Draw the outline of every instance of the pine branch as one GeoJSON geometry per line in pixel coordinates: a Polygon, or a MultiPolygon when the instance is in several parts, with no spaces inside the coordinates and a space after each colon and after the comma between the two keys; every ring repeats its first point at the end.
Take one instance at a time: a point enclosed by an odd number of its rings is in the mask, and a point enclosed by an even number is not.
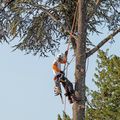
{"type": "Polygon", "coordinates": [[[118,12],[116,8],[112,5],[112,1],[110,0],[109,0],[110,4],[115,12],[119,14],[120,14],[120,12],[118,12]]]}
{"type": "Polygon", "coordinates": [[[1,10],[3,11],[5,11],[3,10],[11,4],[11,3],[15,1],[16,0],[10,0],[6,1],[6,3],[3,9],[1,10]]]}
{"type": "Polygon", "coordinates": [[[104,39],[95,47],[87,53],[86,54],[87,59],[89,57],[98,50],[107,42],[110,40],[116,35],[120,32],[120,27],[119,29],[115,31],[104,39]]]}
{"type": "Polygon", "coordinates": [[[102,1],[103,0],[96,0],[96,4],[94,9],[90,14],[87,19],[88,22],[90,19],[95,13],[98,7],[102,1]]]}
{"type": "MultiPolygon", "coordinates": [[[[64,30],[63,31],[68,33],[70,36],[71,32],[72,31],[66,30],[66,29],[62,23],[61,23],[59,19],[55,17],[52,13],[49,12],[49,9],[44,8],[44,6],[42,5],[38,5],[35,7],[37,7],[47,14],[47,15],[51,17],[51,19],[60,25],[64,30]]],[[[72,37],[76,40],[78,40],[77,36],[74,34],[72,34],[72,37]]]]}

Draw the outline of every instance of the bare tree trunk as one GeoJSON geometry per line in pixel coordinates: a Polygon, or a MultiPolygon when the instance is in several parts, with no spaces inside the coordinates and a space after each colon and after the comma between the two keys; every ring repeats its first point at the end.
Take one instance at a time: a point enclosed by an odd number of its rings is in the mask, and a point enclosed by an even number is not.
{"type": "Polygon", "coordinates": [[[85,53],[86,47],[86,26],[87,28],[86,15],[87,5],[86,0],[78,0],[78,38],[79,38],[76,42],[76,58],[75,75],[75,91],[76,97],[80,100],[76,102],[73,105],[73,120],[85,120],[85,73],[86,57],[86,51],[85,53]]]}

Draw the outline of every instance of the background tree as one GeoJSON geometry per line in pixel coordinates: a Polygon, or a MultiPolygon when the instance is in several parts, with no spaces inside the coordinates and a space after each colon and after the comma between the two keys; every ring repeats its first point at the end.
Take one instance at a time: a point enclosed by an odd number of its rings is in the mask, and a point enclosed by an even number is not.
{"type": "Polygon", "coordinates": [[[63,118],[61,118],[61,117],[58,113],[58,120],[71,120],[69,116],[70,115],[67,115],[64,111],[63,114],[63,118]]]}
{"type": "Polygon", "coordinates": [[[86,120],[119,120],[120,118],[120,100],[119,102],[120,96],[120,57],[116,56],[111,56],[109,57],[106,52],[100,51],[98,55],[97,65],[95,77],[94,81],[98,89],[97,91],[92,91],[91,94],[92,99],[91,100],[91,106],[89,106],[87,107],[86,120]]]}
{"type": "Polygon", "coordinates": [[[73,120],[85,120],[85,73],[86,59],[94,53],[103,45],[109,40],[113,38],[116,34],[120,32],[120,11],[119,13],[120,1],[118,0],[61,0],[16,0],[12,2],[8,6],[8,1],[6,5],[6,0],[1,0],[0,3],[0,42],[5,42],[3,41],[9,42],[17,37],[20,39],[16,45],[15,44],[15,49],[19,49],[28,53],[33,53],[35,56],[38,52],[40,56],[46,56],[50,53],[54,54],[58,49],[60,45],[60,41],[64,39],[66,43],[69,37],[72,32],[72,37],[70,42],[74,52],[76,60],[75,63],[75,89],[76,97],[80,100],[74,103],[73,108],[73,120]],[[99,34],[102,32],[98,30],[98,26],[99,27],[104,25],[111,33],[97,45],[93,46],[92,41],[89,37],[91,33],[95,33],[99,34]],[[75,14],[75,21],[74,28],[72,28],[73,20],[75,14]],[[88,51],[86,51],[87,46],[88,47],[92,48],[88,51]]]}

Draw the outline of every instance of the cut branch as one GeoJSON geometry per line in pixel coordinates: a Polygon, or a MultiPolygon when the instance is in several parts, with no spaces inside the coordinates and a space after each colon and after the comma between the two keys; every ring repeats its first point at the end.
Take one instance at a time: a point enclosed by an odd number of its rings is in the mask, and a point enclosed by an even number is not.
{"type": "Polygon", "coordinates": [[[120,27],[119,29],[115,31],[103,40],[95,47],[87,53],[86,52],[86,57],[89,57],[102,47],[104,44],[110,40],[116,35],[120,32],[120,27]]]}

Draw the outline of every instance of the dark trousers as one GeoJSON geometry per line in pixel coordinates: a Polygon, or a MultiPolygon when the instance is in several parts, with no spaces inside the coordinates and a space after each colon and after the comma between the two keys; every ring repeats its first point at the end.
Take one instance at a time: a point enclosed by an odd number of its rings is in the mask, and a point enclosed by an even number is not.
{"type": "Polygon", "coordinates": [[[61,90],[61,86],[60,83],[62,83],[62,85],[66,93],[64,94],[69,95],[74,93],[73,84],[62,74],[60,74],[56,76],[55,84],[57,88],[58,86],[61,90]]]}

